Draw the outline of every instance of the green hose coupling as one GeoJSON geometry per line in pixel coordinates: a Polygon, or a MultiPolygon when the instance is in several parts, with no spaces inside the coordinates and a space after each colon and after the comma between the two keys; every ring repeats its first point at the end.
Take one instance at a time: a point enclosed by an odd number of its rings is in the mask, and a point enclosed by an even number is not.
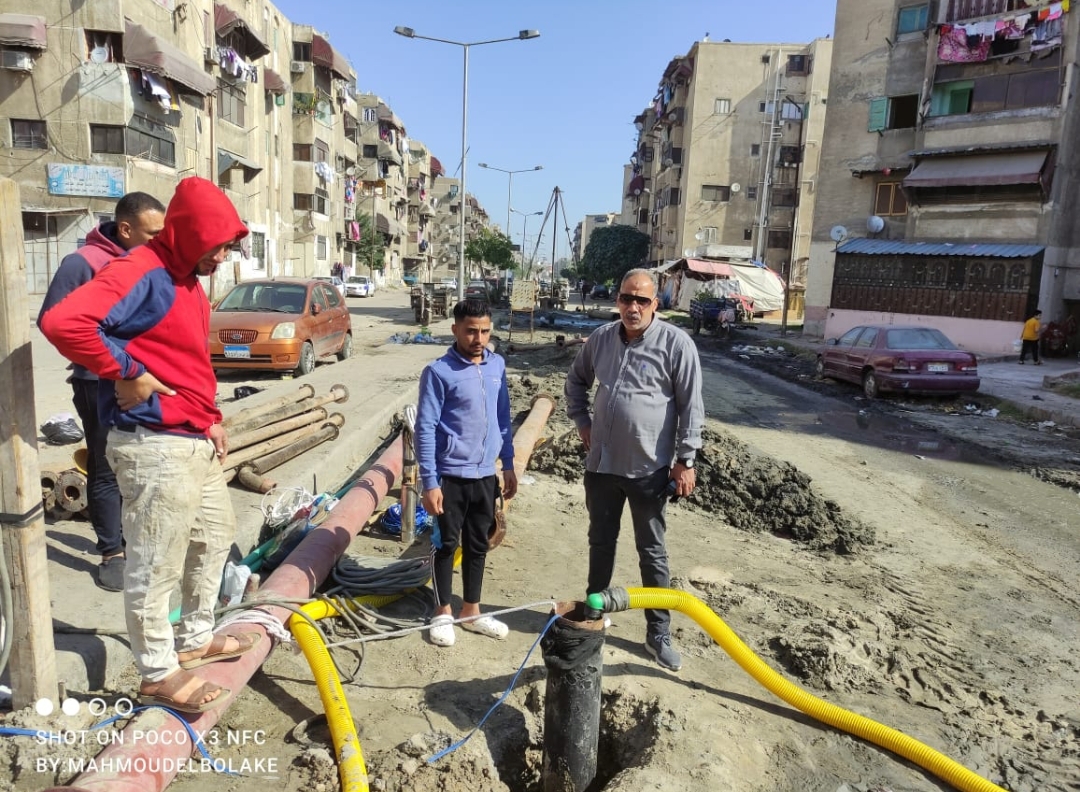
{"type": "Polygon", "coordinates": [[[588,609],[598,614],[605,613],[610,613],[628,610],[630,606],[630,599],[627,590],[622,587],[613,587],[598,593],[588,595],[586,605],[588,609]]]}

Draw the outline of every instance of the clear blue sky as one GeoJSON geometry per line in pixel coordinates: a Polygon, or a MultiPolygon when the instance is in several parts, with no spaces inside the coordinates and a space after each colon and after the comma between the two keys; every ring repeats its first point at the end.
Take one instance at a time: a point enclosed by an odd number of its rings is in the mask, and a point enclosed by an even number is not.
{"type": "MultiPolygon", "coordinates": [[[[520,29],[539,29],[541,38],[493,44],[470,48],[467,190],[477,196],[495,224],[506,224],[508,175],[478,168],[480,161],[507,170],[543,165],[543,171],[513,176],[513,208],[527,212],[546,211],[556,185],[564,192],[567,223],[571,228],[586,215],[621,210],[622,169],[636,145],[633,119],[652,100],[666,64],[708,33],[711,40],[746,42],[804,42],[833,33],[836,0],[769,0],[762,2],[703,0],[419,0],[403,3],[380,3],[351,0],[278,0],[277,5],[290,20],[326,33],[336,49],[349,58],[357,74],[358,89],[380,95],[404,122],[408,136],[424,142],[452,175],[459,164],[461,139],[462,47],[395,36],[395,25],[412,27],[417,34],[465,42],[515,36],[520,29]]],[[[523,217],[514,214],[511,223],[512,239],[520,243],[523,217]]],[[[551,225],[549,221],[539,257],[551,257],[551,225]]],[[[560,216],[557,257],[569,254],[560,216]]],[[[531,239],[539,229],[541,217],[532,217],[527,227],[531,239]]]]}

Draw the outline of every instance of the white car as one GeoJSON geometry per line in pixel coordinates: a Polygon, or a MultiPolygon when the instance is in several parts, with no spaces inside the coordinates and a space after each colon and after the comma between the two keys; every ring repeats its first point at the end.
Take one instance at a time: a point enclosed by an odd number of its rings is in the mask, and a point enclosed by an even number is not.
{"type": "Polygon", "coordinates": [[[314,276],[313,279],[316,280],[333,283],[332,284],[342,297],[346,297],[346,289],[345,284],[342,279],[336,276],[314,276]]]}
{"type": "Polygon", "coordinates": [[[376,291],[375,283],[367,276],[350,276],[345,283],[345,294],[349,297],[371,297],[376,291]]]}

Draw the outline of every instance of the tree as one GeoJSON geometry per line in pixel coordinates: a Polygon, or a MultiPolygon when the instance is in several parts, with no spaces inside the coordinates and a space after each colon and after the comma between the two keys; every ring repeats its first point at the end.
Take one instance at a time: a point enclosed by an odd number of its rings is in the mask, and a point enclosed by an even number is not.
{"type": "Polygon", "coordinates": [[[628,270],[645,265],[648,256],[650,244],[650,237],[633,227],[624,225],[614,225],[597,228],[593,231],[579,267],[580,275],[597,282],[618,281],[628,270]]]}
{"type": "Polygon", "coordinates": [[[513,253],[513,245],[509,237],[499,232],[486,228],[482,228],[477,236],[468,242],[465,249],[465,257],[472,261],[477,261],[488,265],[496,270],[514,270],[513,253]]]}
{"type": "Polygon", "coordinates": [[[355,216],[360,228],[360,238],[357,242],[357,264],[368,266],[370,275],[374,275],[373,270],[383,270],[385,259],[385,244],[383,235],[376,230],[370,215],[363,213],[358,210],[355,216]]]}

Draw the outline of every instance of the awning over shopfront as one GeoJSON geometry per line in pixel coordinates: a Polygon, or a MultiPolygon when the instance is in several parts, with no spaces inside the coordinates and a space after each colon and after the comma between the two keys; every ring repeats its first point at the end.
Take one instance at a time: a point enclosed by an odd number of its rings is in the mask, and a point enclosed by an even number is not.
{"type": "Polygon", "coordinates": [[[222,38],[235,31],[240,32],[245,40],[246,48],[245,55],[251,59],[260,58],[270,53],[270,48],[239,14],[222,3],[214,3],[214,19],[216,35],[222,38]]]}
{"type": "Polygon", "coordinates": [[[262,167],[256,163],[242,156],[222,149],[218,149],[218,171],[219,175],[230,169],[236,167],[244,169],[245,182],[249,182],[253,178],[262,171],[262,167]]]}
{"type": "Polygon", "coordinates": [[[400,154],[395,147],[385,141],[380,140],[378,144],[378,158],[382,160],[388,160],[399,166],[403,165],[403,160],[400,154]]]}
{"type": "Polygon", "coordinates": [[[1044,247],[1040,245],[1008,243],[972,243],[964,241],[951,242],[933,241],[909,241],[865,238],[859,238],[846,241],[837,247],[836,254],[896,256],[945,256],[1009,258],[1029,258],[1043,251],[1044,247]]]}
{"type": "Polygon", "coordinates": [[[958,186],[972,187],[976,186],[1031,185],[1040,183],[1048,155],[1046,150],[988,155],[979,155],[956,157],[938,157],[922,160],[903,181],[904,188],[924,188],[958,186]]]}
{"type": "Polygon", "coordinates": [[[316,34],[312,40],[312,60],[315,64],[329,69],[342,79],[348,80],[350,76],[350,66],[348,60],[334,49],[327,39],[316,34]]]}
{"type": "Polygon", "coordinates": [[[693,272],[720,277],[732,277],[733,271],[730,265],[724,262],[703,260],[690,258],[685,260],[687,269],[693,272]]]}
{"type": "Polygon", "coordinates": [[[216,89],[216,80],[175,46],[164,39],[155,35],[142,26],[129,20],[125,20],[124,57],[127,65],[161,76],[173,81],[177,86],[178,90],[203,96],[210,94],[216,89]]]}
{"type": "Polygon", "coordinates": [[[271,93],[282,95],[288,92],[289,87],[281,76],[276,72],[268,68],[263,68],[263,82],[265,90],[271,93]]]}
{"type": "Polygon", "coordinates": [[[46,19],[40,16],[14,13],[2,13],[0,17],[0,44],[45,50],[47,46],[46,19]]]}

